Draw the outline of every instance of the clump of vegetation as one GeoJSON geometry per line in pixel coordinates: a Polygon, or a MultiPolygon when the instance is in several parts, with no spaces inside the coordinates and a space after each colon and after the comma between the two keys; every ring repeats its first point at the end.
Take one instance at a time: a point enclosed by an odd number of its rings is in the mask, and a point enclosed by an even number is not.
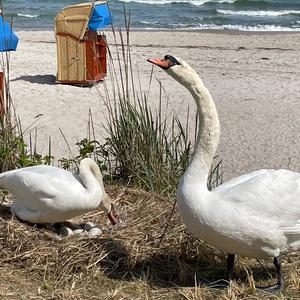
{"type": "MultiPolygon", "coordinates": [[[[130,42],[129,27],[127,23],[125,34],[120,29],[116,30],[112,27],[115,49],[109,49],[109,66],[111,83],[110,88],[104,81],[104,96],[99,93],[107,109],[107,122],[102,125],[105,127],[106,141],[103,145],[96,141],[94,137],[90,139],[85,139],[76,144],[79,148],[79,153],[73,160],[61,159],[60,162],[64,167],[68,167],[83,157],[92,155],[106,175],[106,179],[164,195],[174,194],[180,176],[186,168],[192,154],[194,138],[197,132],[190,133],[188,126],[189,111],[185,120],[181,120],[176,114],[168,111],[168,97],[162,85],[158,80],[159,98],[154,101],[149,99],[154,75],[151,73],[147,90],[142,87],[138,71],[133,67],[130,51],[130,42]],[[157,102],[157,109],[150,108],[149,102],[157,102]],[[113,59],[114,52],[118,59],[113,59]]],[[[211,171],[208,183],[209,189],[221,183],[220,161],[218,161],[211,171]]]]}

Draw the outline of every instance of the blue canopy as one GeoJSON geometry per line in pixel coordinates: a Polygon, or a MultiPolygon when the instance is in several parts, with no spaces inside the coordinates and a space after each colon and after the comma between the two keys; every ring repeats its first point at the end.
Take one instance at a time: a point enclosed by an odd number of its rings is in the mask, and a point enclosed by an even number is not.
{"type": "Polygon", "coordinates": [[[96,30],[102,28],[111,23],[111,20],[109,11],[108,7],[106,3],[95,3],[90,19],[88,24],[88,28],[92,30],[96,30]]]}
{"type": "Polygon", "coordinates": [[[18,42],[18,38],[11,29],[9,25],[6,21],[5,22],[0,14],[0,50],[1,52],[5,51],[9,51],[16,50],[18,42]]]}

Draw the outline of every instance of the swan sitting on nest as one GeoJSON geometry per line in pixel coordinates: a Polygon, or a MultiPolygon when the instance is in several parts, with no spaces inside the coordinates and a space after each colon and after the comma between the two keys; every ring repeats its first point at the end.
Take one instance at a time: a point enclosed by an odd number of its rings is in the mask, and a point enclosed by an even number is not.
{"type": "Polygon", "coordinates": [[[79,168],[79,176],[75,175],[68,171],[54,166],[40,165],[8,171],[0,174],[0,186],[6,188],[13,194],[14,198],[11,208],[12,212],[21,220],[31,223],[39,224],[63,222],[67,220],[83,214],[99,206],[105,213],[113,225],[116,224],[116,218],[113,213],[113,209],[110,197],[106,194],[103,183],[102,174],[97,164],[91,158],[85,158],[81,160],[79,168]]]}
{"type": "Polygon", "coordinates": [[[228,253],[227,267],[228,279],[233,279],[233,267],[235,254],[255,258],[272,258],[277,271],[278,279],[277,284],[264,288],[270,291],[283,287],[283,279],[280,258],[282,252],[300,250],[300,173],[284,170],[259,170],[230,180],[210,192],[207,187],[207,181],[213,157],[218,145],[220,132],[219,119],[215,105],[209,92],[195,71],[182,59],[167,55],[162,59],[151,57],[148,61],[162,68],[173,78],[189,90],[196,102],[200,121],[198,135],[193,155],[188,167],[182,177],[180,181],[177,193],[178,205],[183,221],[191,232],[196,236],[206,241],[210,244],[228,253]]]}

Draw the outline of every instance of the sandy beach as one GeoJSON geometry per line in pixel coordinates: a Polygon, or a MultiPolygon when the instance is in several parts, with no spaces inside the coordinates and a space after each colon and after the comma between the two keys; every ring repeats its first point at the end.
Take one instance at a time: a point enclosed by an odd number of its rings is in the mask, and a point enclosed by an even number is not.
{"type": "MultiPolygon", "coordinates": [[[[138,67],[143,88],[147,90],[152,67],[146,61],[147,57],[169,54],[181,57],[191,64],[199,74],[210,91],[216,103],[221,123],[221,139],[217,153],[223,160],[224,180],[243,173],[262,168],[288,168],[299,171],[300,167],[299,153],[300,145],[300,33],[249,33],[193,31],[132,31],[131,36],[131,51],[133,62],[138,67]]],[[[96,87],[86,88],[68,85],[55,84],[56,68],[56,46],[54,33],[50,31],[18,31],[19,43],[17,51],[11,54],[10,66],[11,94],[24,130],[31,124],[31,130],[38,129],[38,151],[46,154],[48,150],[48,139],[51,135],[53,154],[56,159],[69,156],[69,150],[58,128],[62,130],[72,148],[76,149],[75,142],[87,136],[88,113],[91,108],[98,138],[102,139],[105,134],[101,124],[105,121],[106,110],[100,96],[105,86],[100,82],[96,87]]],[[[153,74],[161,80],[169,96],[170,108],[183,117],[190,105],[190,111],[195,112],[196,107],[189,93],[181,86],[156,67],[153,74]]],[[[158,107],[158,89],[152,89],[151,106],[158,107]]],[[[111,33],[107,32],[107,43],[114,43],[111,33]]],[[[189,120],[191,127],[195,126],[194,117],[189,120]]],[[[106,83],[110,82],[109,72],[106,83]]],[[[26,140],[29,137],[27,129],[26,140]]]]}

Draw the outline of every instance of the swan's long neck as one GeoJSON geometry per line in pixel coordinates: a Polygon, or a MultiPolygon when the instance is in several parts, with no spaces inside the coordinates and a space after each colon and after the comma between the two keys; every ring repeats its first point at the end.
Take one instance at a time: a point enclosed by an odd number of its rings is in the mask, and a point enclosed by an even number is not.
{"type": "Polygon", "coordinates": [[[189,165],[185,173],[185,176],[192,180],[206,185],[213,158],[219,142],[220,131],[220,127],[218,115],[214,102],[207,88],[203,84],[202,80],[195,73],[194,80],[190,83],[185,85],[192,95],[197,105],[199,121],[198,134],[197,140],[196,140],[194,152],[189,165]]]}
{"type": "Polygon", "coordinates": [[[82,181],[87,191],[91,194],[96,193],[94,192],[99,193],[99,203],[101,199],[101,190],[103,195],[104,189],[102,175],[100,170],[98,166],[93,160],[89,159],[83,159],[80,164],[79,173],[82,181]]]}
{"type": "Polygon", "coordinates": [[[107,194],[104,187],[102,174],[97,164],[93,160],[86,158],[81,161],[80,166],[80,171],[79,169],[81,179],[88,192],[92,194],[96,193],[96,197],[90,199],[94,203],[90,203],[91,206],[95,206],[100,205],[100,209],[101,209],[107,214],[111,212],[112,206],[111,198],[107,194]]]}

